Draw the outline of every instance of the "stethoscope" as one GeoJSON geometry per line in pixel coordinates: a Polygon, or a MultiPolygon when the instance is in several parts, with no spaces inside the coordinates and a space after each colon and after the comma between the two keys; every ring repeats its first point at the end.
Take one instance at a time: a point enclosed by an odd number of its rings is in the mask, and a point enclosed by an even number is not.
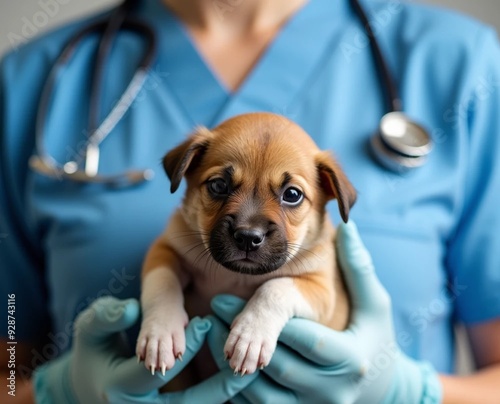
{"type": "MultiPolygon", "coordinates": [[[[157,41],[154,30],[145,23],[132,19],[129,15],[140,0],[126,0],[117,7],[107,20],[91,24],[74,35],[69,41],[53,65],[43,89],[37,115],[36,128],[36,154],[30,158],[30,166],[37,172],[53,178],[64,179],[85,183],[98,183],[118,187],[135,185],[152,179],[153,171],[149,169],[136,169],[113,175],[102,175],[98,173],[101,144],[128,110],[144,85],[149,71],[154,61],[157,41]],[[89,116],[89,135],[83,155],[84,162],[72,160],[62,164],[56,161],[46,150],[44,144],[44,135],[47,115],[54,88],[65,66],[73,54],[78,43],[87,35],[94,33],[101,34],[91,85],[89,116]],[[125,91],[101,124],[97,126],[103,66],[110,52],[110,47],[120,30],[129,30],[143,36],[148,42],[145,54],[125,91]]],[[[432,148],[432,141],[427,131],[404,114],[398,91],[366,14],[358,0],[350,0],[352,6],[359,18],[370,41],[371,48],[381,81],[385,88],[389,112],[382,117],[378,129],[370,139],[370,149],[374,158],[384,167],[392,171],[401,173],[424,165],[432,148]]]]}
{"type": "Polygon", "coordinates": [[[431,137],[425,128],[408,117],[402,110],[402,102],[397,88],[367,16],[358,0],[350,0],[351,5],[358,16],[370,41],[371,48],[381,81],[385,87],[389,112],[384,115],[380,121],[378,129],[370,139],[370,149],[374,158],[385,168],[398,173],[403,173],[421,166],[426,162],[433,145],[431,137]]]}
{"type": "Polygon", "coordinates": [[[155,173],[150,169],[136,169],[113,175],[102,175],[98,173],[101,144],[128,110],[144,85],[149,71],[154,61],[157,43],[155,32],[147,24],[130,18],[131,9],[136,6],[139,0],[125,0],[121,5],[117,7],[107,20],[94,23],[78,32],[70,39],[50,70],[48,78],[43,88],[36,121],[36,138],[35,142],[36,154],[30,158],[29,165],[37,172],[53,178],[70,180],[85,183],[99,183],[116,187],[132,186],[152,179],[155,173]],[[44,144],[44,135],[47,113],[54,88],[60,76],[64,66],[68,63],[78,44],[84,37],[93,33],[101,33],[92,79],[90,94],[89,117],[89,136],[86,142],[84,152],[75,154],[82,155],[85,160],[83,170],[80,162],[75,159],[62,164],[56,161],[46,150],[44,144]],[[97,125],[100,102],[100,96],[103,68],[113,42],[120,30],[129,30],[143,36],[148,43],[145,54],[127,87],[108,115],[99,126],[97,125]]]}

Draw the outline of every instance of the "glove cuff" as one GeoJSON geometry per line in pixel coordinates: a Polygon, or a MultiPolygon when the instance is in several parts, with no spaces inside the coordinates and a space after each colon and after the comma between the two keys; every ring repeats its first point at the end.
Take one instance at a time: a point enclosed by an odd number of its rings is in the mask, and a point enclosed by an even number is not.
{"type": "Polygon", "coordinates": [[[71,354],[67,353],[61,357],[51,361],[37,368],[33,375],[33,386],[36,404],[54,404],[59,403],[76,404],[78,403],[72,390],[70,376],[70,368],[71,354]]]}
{"type": "Polygon", "coordinates": [[[414,404],[440,404],[442,401],[442,388],[437,373],[431,364],[427,362],[420,362],[413,360],[402,354],[397,363],[394,372],[393,381],[391,386],[382,403],[387,404],[409,403],[414,404]]]}
{"type": "Polygon", "coordinates": [[[437,374],[435,370],[431,364],[425,362],[420,365],[422,374],[423,388],[423,393],[419,404],[438,404],[442,402],[442,387],[437,374]]]}

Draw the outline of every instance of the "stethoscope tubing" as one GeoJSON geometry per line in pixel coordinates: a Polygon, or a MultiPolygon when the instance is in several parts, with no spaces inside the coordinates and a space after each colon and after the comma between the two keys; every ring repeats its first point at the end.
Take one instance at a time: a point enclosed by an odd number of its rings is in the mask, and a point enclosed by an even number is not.
{"type": "MultiPolygon", "coordinates": [[[[50,71],[42,92],[37,114],[36,129],[36,154],[30,161],[31,167],[40,173],[57,178],[63,178],[75,181],[108,184],[132,185],[151,178],[151,170],[133,170],[120,174],[108,176],[98,175],[98,168],[100,155],[99,146],[111,132],[129,108],[143,86],[156,55],[157,41],[155,31],[145,23],[130,18],[130,13],[140,0],[124,0],[106,20],[96,22],[82,29],[71,38],[55,62],[50,71]],[[65,66],[71,58],[81,40],[88,35],[95,33],[101,34],[96,60],[92,74],[88,123],[89,133],[84,171],[79,169],[79,162],[70,161],[62,165],[47,153],[44,143],[46,122],[52,96],[65,66]],[[106,118],[98,125],[102,84],[103,68],[110,53],[111,47],[120,30],[128,30],[136,32],[143,36],[148,44],[145,54],[127,88],[106,118]]],[[[423,165],[432,148],[432,141],[425,128],[410,120],[403,112],[402,102],[395,82],[366,13],[358,0],[348,0],[361,23],[370,41],[370,46],[380,80],[385,94],[388,112],[381,120],[380,126],[369,142],[373,156],[379,163],[390,170],[400,172],[423,165]],[[418,148],[405,142],[411,133],[395,134],[386,131],[392,126],[383,124],[394,119],[403,122],[407,131],[411,127],[422,144],[418,148]]]]}
{"type": "Polygon", "coordinates": [[[376,67],[382,83],[385,89],[388,104],[387,107],[390,112],[401,111],[402,109],[402,103],[398,89],[390,72],[390,70],[383,55],[381,48],[371,26],[371,24],[365,11],[359,2],[359,0],[349,0],[353,9],[357,15],[369,39],[371,49],[375,62],[376,67]]]}
{"type": "Polygon", "coordinates": [[[127,1],[117,8],[110,18],[111,23],[107,20],[94,23],[76,33],[69,41],[53,65],[50,71],[42,92],[36,122],[36,146],[37,154],[30,159],[30,166],[39,173],[61,179],[68,179],[80,182],[89,182],[107,184],[116,186],[117,184],[126,185],[128,181],[131,185],[152,178],[152,170],[133,170],[120,174],[107,176],[97,175],[99,160],[99,146],[111,132],[127,111],[144,85],[156,54],[156,35],[150,27],[143,23],[129,18],[125,18],[134,1],[127,1]],[[100,44],[92,81],[89,114],[89,126],[91,130],[87,142],[86,162],[84,171],[78,169],[78,162],[68,162],[63,165],[59,164],[46,150],[44,143],[46,119],[54,89],[60,78],[64,67],[70,60],[79,42],[88,35],[94,33],[102,33],[100,44]],[[137,32],[145,38],[148,44],[147,50],[125,91],[101,124],[97,126],[97,113],[99,109],[102,72],[112,42],[121,29],[137,32]]]}
{"type": "Polygon", "coordinates": [[[374,159],[381,165],[392,172],[403,173],[424,165],[433,146],[431,138],[426,129],[409,118],[403,111],[403,104],[396,84],[366,13],[358,0],[349,0],[354,11],[357,15],[369,39],[371,51],[380,80],[384,87],[388,111],[381,119],[378,129],[370,139],[369,146],[374,159]],[[407,132],[403,134],[393,133],[387,130],[392,126],[386,124],[391,122],[403,123],[407,132]],[[409,130],[415,131],[420,144],[416,146],[407,142],[409,130]]]}

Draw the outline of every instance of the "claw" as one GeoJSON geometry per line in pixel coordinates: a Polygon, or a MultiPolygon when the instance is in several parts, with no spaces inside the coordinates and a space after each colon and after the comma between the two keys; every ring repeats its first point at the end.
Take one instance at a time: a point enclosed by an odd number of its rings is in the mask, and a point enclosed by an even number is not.
{"type": "Polygon", "coordinates": [[[141,359],[140,355],[137,355],[137,363],[140,363],[141,359]]]}
{"type": "Polygon", "coordinates": [[[183,357],[182,353],[178,353],[176,356],[176,359],[182,362],[183,361],[183,357]]]}
{"type": "Polygon", "coordinates": [[[259,368],[261,370],[263,370],[265,366],[263,363],[260,363],[259,368]]]}
{"type": "Polygon", "coordinates": [[[239,372],[239,370],[240,369],[236,368],[233,373],[234,376],[237,376],[239,372]]]}
{"type": "Polygon", "coordinates": [[[155,371],[155,366],[153,365],[152,364],[150,368],[151,369],[151,373],[154,377],[155,371]]]}
{"type": "Polygon", "coordinates": [[[161,372],[164,377],[165,375],[166,369],[166,365],[164,364],[162,364],[161,368],[161,372]]]}
{"type": "Polygon", "coordinates": [[[247,372],[247,369],[245,368],[243,368],[241,372],[241,375],[239,376],[243,377],[247,372]]]}

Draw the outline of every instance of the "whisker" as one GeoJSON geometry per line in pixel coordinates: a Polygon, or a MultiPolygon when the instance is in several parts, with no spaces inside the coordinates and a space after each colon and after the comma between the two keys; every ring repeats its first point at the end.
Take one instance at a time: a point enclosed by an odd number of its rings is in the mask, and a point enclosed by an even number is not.
{"type": "Polygon", "coordinates": [[[312,255],[317,258],[321,258],[321,256],[311,250],[304,248],[299,244],[293,243],[289,243],[288,246],[290,247],[294,247],[298,253],[298,251],[305,253],[308,253],[312,255]]]}
{"type": "Polygon", "coordinates": [[[216,261],[212,259],[210,260],[209,261],[208,272],[212,277],[212,282],[216,282],[217,276],[217,263],[215,262],[216,261]]]}
{"type": "Polygon", "coordinates": [[[207,272],[210,281],[215,283],[217,278],[217,274],[216,267],[217,269],[217,264],[213,258],[212,258],[210,249],[209,248],[205,248],[204,250],[200,252],[194,265],[198,265],[197,262],[202,260],[206,260],[203,262],[208,265],[203,268],[203,270],[207,272]]]}
{"type": "Polygon", "coordinates": [[[294,267],[299,275],[301,273],[304,271],[307,271],[306,263],[304,262],[303,261],[299,256],[295,255],[294,258],[296,259],[291,259],[290,262],[292,265],[292,271],[294,267]],[[300,263],[301,267],[302,265],[303,271],[300,270],[299,265],[300,263]]]}
{"type": "Polygon", "coordinates": [[[195,258],[193,261],[193,265],[196,267],[200,267],[199,262],[203,259],[207,257],[207,255],[210,255],[210,251],[208,247],[207,247],[203,244],[199,244],[204,247],[203,248],[195,258]]]}
{"type": "MultiPolygon", "coordinates": [[[[195,250],[195,249],[199,247],[203,247],[203,249],[207,249],[206,248],[203,242],[196,242],[198,243],[193,243],[191,248],[189,248],[186,252],[186,254],[189,254],[195,250]]],[[[188,247],[190,247],[189,245],[188,247]]]]}
{"type": "Polygon", "coordinates": [[[290,243],[287,252],[287,257],[290,263],[296,270],[301,272],[299,267],[299,263],[302,266],[303,270],[307,271],[307,266],[309,262],[312,267],[316,264],[311,260],[310,254],[311,255],[316,258],[321,258],[317,254],[307,249],[303,248],[298,244],[290,243]]]}
{"type": "Polygon", "coordinates": [[[203,238],[203,236],[208,237],[210,233],[199,231],[185,231],[183,232],[177,232],[171,235],[172,240],[173,239],[178,239],[183,238],[196,237],[203,238]]]}

